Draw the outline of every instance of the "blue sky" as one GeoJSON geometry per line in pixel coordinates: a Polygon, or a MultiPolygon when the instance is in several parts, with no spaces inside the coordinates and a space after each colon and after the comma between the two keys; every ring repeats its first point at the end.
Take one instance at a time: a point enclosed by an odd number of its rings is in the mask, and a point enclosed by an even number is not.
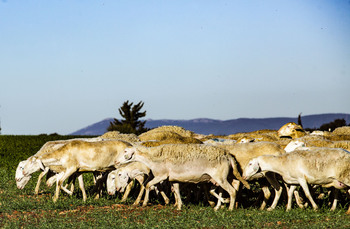
{"type": "Polygon", "coordinates": [[[204,1],[200,0],[152,1],[91,1],[43,0],[29,1],[1,0],[0,5],[0,114],[2,134],[29,134],[52,133],[67,134],[108,117],[120,118],[118,109],[126,99],[133,102],[144,101],[148,119],[182,119],[209,118],[225,120],[244,117],[253,118],[276,117],[297,117],[301,111],[303,115],[325,113],[350,113],[350,1],[331,0],[255,1],[204,1]]]}

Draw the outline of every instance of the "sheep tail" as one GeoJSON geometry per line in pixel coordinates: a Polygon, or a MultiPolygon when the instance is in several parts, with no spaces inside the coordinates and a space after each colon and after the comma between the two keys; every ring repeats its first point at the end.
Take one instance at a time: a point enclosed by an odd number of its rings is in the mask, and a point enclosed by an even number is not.
{"type": "Polygon", "coordinates": [[[234,158],[232,157],[230,157],[230,161],[233,169],[233,173],[236,178],[248,189],[250,189],[250,186],[247,181],[243,179],[239,171],[238,172],[237,164],[234,158]]]}

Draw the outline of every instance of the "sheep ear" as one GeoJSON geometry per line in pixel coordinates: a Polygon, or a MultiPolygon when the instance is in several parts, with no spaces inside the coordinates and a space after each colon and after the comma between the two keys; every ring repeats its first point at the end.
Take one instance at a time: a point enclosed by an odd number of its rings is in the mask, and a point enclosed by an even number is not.
{"type": "Polygon", "coordinates": [[[254,170],[254,171],[258,172],[260,168],[260,166],[257,160],[256,162],[255,160],[254,164],[254,168],[253,166],[254,170]]]}
{"type": "Polygon", "coordinates": [[[42,160],[37,160],[38,163],[41,170],[45,170],[45,168],[42,162],[40,161],[42,160]]]}

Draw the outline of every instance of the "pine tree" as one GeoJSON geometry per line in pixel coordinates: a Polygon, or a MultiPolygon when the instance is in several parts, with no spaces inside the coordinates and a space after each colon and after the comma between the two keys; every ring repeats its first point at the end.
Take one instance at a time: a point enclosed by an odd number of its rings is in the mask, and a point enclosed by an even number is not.
{"type": "Polygon", "coordinates": [[[303,127],[302,123],[301,116],[302,113],[301,112],[298,116],[298,125],[301,125],[299,126],[303,127]]]}
{"type": "Polygon", "coordinates": [[[129,103],[129,99],[123,103],[123,104],[118,110],[123,119],[119,121],[118,119],[114,119],[114,121],[110,123],[109,127],[106,129],[109,131],[118,131],[121,133],[133,133],[137,135],[138,135],[149,130],[148,128],[145,128],[145,125],[146,121],[139,121],[139,119],[146,116],[146,111],[142,112],[140,111],[144,104],[141,100],[138,104],[133,105],[133,102],[129,103]]]}

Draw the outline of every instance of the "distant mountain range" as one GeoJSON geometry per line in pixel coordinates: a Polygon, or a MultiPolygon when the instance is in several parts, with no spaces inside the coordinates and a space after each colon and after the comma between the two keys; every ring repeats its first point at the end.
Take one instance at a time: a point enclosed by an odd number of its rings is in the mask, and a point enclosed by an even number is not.
{"type": "MultiPolygon", "coordinates": [[[[148,128],[154,128],[165,125],[170,125],[179,126],[199,134],[228,135],[241,132],[249,132],[257,130],[266,129],[278,130],[283,125],[289,122],[293,122],[297,123],[297,117],[278,117],[274,118],[243,118],[227,120],[219,120],[202,118],[187,120],[167,120],[169,119],[156,120],[148,119],[145,126],[148,128]]],[[[321,114],[302,116],[301,119],[304,128],[318,128],[323,124],[328,123],[337,119],[345,119],[348,125],[350,122],[350,114],[338,113],[332,113],[328,114],[321,114]]],[[[71,135],[101,135],[107,132],[107,127],[109,126],[110,122],[114,120],[113,118],[108,118],[71,133],[71,135]]]]}

